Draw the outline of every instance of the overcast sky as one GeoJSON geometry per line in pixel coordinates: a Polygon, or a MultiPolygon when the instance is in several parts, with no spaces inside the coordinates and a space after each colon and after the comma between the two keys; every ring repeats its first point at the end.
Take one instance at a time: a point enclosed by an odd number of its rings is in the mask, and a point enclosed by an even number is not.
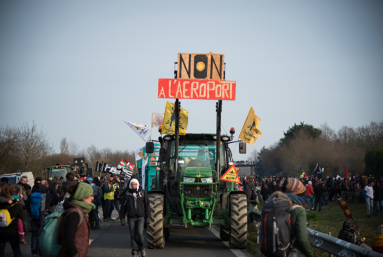
{"type": "MultiPolygon", "coordinates": [[[[254,145],[247,147],[248,153],[263,146],[268,147],[279,140],[288,127],[303,121],[317,127],[325,123],[336,131],[343,126],[356,127],[383,120],[383,1],[378,0],[270,1],[64,1],[20,1],[2,0],[0,7],[0,126],[19,126],[33,121],[48,134],[56,152],[63,137],[75,142],[83,149],[93,144],[99,148],[107,147],[120,150],[141,148],[144,143],[122,120],[150,124],[151,112],[164,112],[166,100],[157,98],[158,78],[172,78],[178,52],[225,54],[226,79],[237,81],[237,100],[223,102],[222,126],[228,134],[230,127],[235,127],[238,136],[251,106],[262,120],[259,126],[262,133],[254,145]]],[[[188,133],[204,132],[215,133],[215,101],[199,100],[181,100],[181,106],[189,112],[188,133]]],[[[234,158],[238,160],[246,159],[249,155],[238,155],[238,146],[234,158]]],[[[158,138],[158,132],[154,130],[153,135],[158,138]]]]}

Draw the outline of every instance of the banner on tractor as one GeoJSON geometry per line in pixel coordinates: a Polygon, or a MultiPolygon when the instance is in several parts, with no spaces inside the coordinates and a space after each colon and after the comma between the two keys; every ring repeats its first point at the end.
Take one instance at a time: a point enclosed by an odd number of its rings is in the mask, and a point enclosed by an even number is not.
{"type": "Polygon", "coordinates": [[[236,81],[215,80],[187,79],[159,79],[158,88],[158,98],[185,99],[213,100],[236,100],[236,81]]]}
{"type": "MultiPolygon", "coordinates": [[[[161,134],[175,134],[175,113],[174,108],[175,110],[175,104],[167,101],[164,115],[164,119],[162,127],[161,134]]],[[[180,108],[179,117],[179,135],[186,135],[187,128],[188,124],[188,111],[182,108],[180,108]]]]}
{"type": "Polygon", "coordinates": [[[232,182],[236,183],[241,184],[241,182],[239,178],[238,174],[234,165],[234,164],[221,176],[220,180],[226,181],[228,182],[232,182]]]}
{"type": "Polygon", "coordinates": [[[259,128],[258,124],[261,120],[260,118],[256,116],[252,107],[251,107],[246,120],[240,133],[239,138],[246,143],[253,145],[257,138],[262,134],[259,128]]]}

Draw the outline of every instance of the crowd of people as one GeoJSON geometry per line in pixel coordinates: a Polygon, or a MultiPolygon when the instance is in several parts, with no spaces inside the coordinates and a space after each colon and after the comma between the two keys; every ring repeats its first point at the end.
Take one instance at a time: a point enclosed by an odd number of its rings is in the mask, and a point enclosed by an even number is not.
{"type": "MultiPolygon", "coordinates": [[[[42,219],[53,212],[64,210],[62,223],[58,238],[61,246],[58,256],[87,256],[90,239],[90,220],[94,221],[93,229],[100,229],[100,222],[113,222],[112,213],[115,209],[122,226],[128,223],[131,236],[132,255],[145,257],[144,226],[150,223],[150,208],[146,192],[141,188],[138,179],[133,177],[128,181],[121,177],[108,175],[103,178],[95,177],[81,177],[72,173],[67,173],[66,178],[55,176],[52,181],[37,177],[33,187],[28,186],[26,177],[22,177],[17,185],[8,185],[5,177],[0,184],[0,213],[6,213],[10,218],[0,220],[0,256],[4,255],[6,242],[10,244],[15,256],[22,256],[19,244],[27,244],[24,237],[25,233],[31,231],[31,252],[34,257],[38,255],[38,240],[42,219]],[[99,219],[99,208],[103,213],[103,219],[99,219]],[[36,208],[36,202],[39,207],[44,201],[44,208],[36,208]]],[[[248,205],[248,223],[252,222],[252,211],[260,201],[272,205],[279,201],[288,201],[289,221],[291,225],[290,237],[294,238],[293,247],[307,256],[314,256],[306,231],[306,212],[313,211],[321,212],[323,205],[343,195],[348,191],[360,192],[366,198],[367,217],[372,217],[375,206],[377,216],[383,207],[382,185],[379,177],[358,175],[352,178],[330,177],[306,177],[300,178],[276,177],[272,176],[266,177],[253,176],[241,177],[242,184],[239,189],[246,192],[248,205]]],[[[356,222],[352,220],[346,220],[338,237],[341,239],[368,249],[372,248],[364,244],[364,237],[356,240],[355,233],[357,226],[356,222]]],[[[381,225],[376,236],[373,241],[372,250],[383,252],[383,225],[381,225]]]]}
{"type": "Polygon", "coordinates": [[[87,256],[90,243],[90,219],[94,220],[95,225],[92,229],[100,229],[100,222],[108,222],[114,221],[111,216],[114,208],[117,212],[122,226],[125,226],[125,220],[127,216],[131,237],[132,255],[137,257],[140,252],[142,257],[146,257],[144,237],[144,226],[150,223],[150,207],[146,193],[142,190],[137,179],[133,177],[128,182],[122,177],[108,175],[103,178],[95,177],[81,177],[70,172],[64,177],[55,176],[52,181],[36,177],[34,187],[28,186],[26,177],[22,177],[19,184],[9,186],[7,179],[3,178],[0,184],[0,213],[6,213],[4,219],[0,219],[0,256],[4,255],[5,247],[8,242],[11,246],[15,257],[22,256],[20,244],[27,244],[24,238],[25,232],[31,232],[31,252],[34,257],[38,255],[38,238],[44,217],[57,211],[63,210],[64,212],[58,235],[58,241],[61,246],[58,256],[87,256]],[[100,207],[104,218],[100,221],[99,214],[100,207]]]}
{"type": "MultiPolygon", "coordinates": [[[[257,204],[262,201],[266,202],[277,198],[281,198],[290,201],[292,205],[301,207],[299,213],[313,211],[321,212],[323,205],[343,197],[349,191],[359,192],[365,199],[366,203],[367,217],[370,218],[376,209],[376,215],[379,216],[383,207],[383,187],[381,184],[381,178],[377,176],[361,176],[357,175],[351,178],[343,178],[339,176],[326,178],[318,176],[310,177],[298,177],[294,178],[270,176],[266,177],[254,176],[241,176],[242,183],[239,189],[246,192],[248,203],[248,222],[252,221],[251,213],[253,209],[258,209],[257,204]],[[255,195],[252,200],[252,195],[255,195]]],[[[378,229],[377,234],[372,243],[372,248],[364,243],[365,239],[363,236],[358,240],[355,239],[355,233],[357,229],[357,225],[355,221],[351,220],[344,221],[343,227],[339,233],[338,238],[357,245],[367,249],[383,253],[383,224],[378,229]]],[[[293,233],[294,232],[293,227],[306,227],[306,215],[301,215],[301,220],[294,219],[296,210],[290,212],[292,233],[291,238],[297,238],[294,245],[298,249],[306,256],[313,256],[308,245],[306,240],[307,236],[300,237],[293,233]]],[[[306,232],[302,230],[301,232],[305,234],[306,232]]]]}

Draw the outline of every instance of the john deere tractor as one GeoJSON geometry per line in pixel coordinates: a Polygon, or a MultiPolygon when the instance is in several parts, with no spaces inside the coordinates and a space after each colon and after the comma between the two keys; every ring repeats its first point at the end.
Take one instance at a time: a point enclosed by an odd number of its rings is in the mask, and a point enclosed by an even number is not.
{"type": "MultiPolygon", "coordinates": [[[[193,134],[179,135],[178,122],[179,102],[177,98],[175,108],[176,119],[175,130],[175,135],[164,135],[158,139],[160,146],[157,173],[154,180],[154,185],[148,193],[151,209],[151,222],[148,226],[147,233],[148,247],[162,249],[169,237],[169,227],[174,224],[180,224],[188,227],[209,228],[213,225],[219,227],[221,239],[229,242],[231,248],[237,248],[241,249],[247,247],[247,201],[245,193],[238,190],[238,184],[219,180],[223,174],[232,164],[232,154],[228,144],[233,143],[228,135],[221,135],[220,125],[222,100],[217,102],[217,134],[193,134]]],[[[151,153],[153,141],[146,144],[146,152],[151,153]]],[[[246,153],[243,144],[240,153],[246,153]]]]}

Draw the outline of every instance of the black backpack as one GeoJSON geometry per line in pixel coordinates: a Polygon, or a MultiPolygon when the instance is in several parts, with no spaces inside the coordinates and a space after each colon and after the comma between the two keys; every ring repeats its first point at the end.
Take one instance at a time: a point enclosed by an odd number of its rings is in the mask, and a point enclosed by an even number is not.
{"type": "Polygon", "coordinates": [[[261,222],[258,233],[258,243],[260,247],[261,251],[265,256],[276,257],[283,257],[288,256],[289,252],[293,250],[292,245],[293,243],[290,237],[291,221],[289,212],[292,208],[290,201],[276,198],[274,199],[266,200],[264,204],[262,209],[261,222]]]}

